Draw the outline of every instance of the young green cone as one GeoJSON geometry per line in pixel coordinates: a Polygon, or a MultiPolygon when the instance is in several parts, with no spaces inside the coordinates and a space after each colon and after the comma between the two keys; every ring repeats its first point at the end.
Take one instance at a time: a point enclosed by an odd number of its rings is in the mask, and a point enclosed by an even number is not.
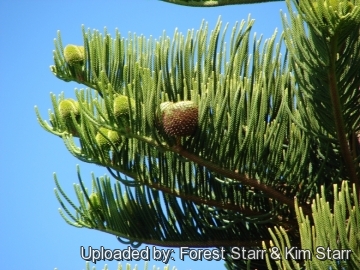
{"type": "Polygon", "coordinates": [[[114,100],[114,115],[117,120],[123,128],[125,128],[129,126],[130,114],[130,109],[132,113],[134,113],[135,103],[134,99],[130,99],[130,107],[129,104],[129,99],[128,97],[123,95],[118,95],[114,100]]]}
{"type": "Polygon", "coordinates": [[[122,137],[118,134],[118,132],[110,130],[108,132],[108,137],[111,142],[116,146],[120,145],[122,141],[122,137]]]}
{"type": "Polygon", "coordinates": [[[59,102],[58,108],[60,115],[66,126],[68,132],[74,136],[78,136],[78,134],[76,130],[75,125],[71,116],[72,112],[73,113],[78,123],[80,119],[80,115],[79,106],[78,102],[72,99],[65,99],[59,102]]]}
{"type": "Polygon", "coordinates": [[[108,138],[108,134],[109,130],[105,128],[101,127],[97,133],[95,137],[95,139],[97,143],[100,147],[101,149],[105,150],[109,150],[110,148],[110,144],[107,138],[108,138]]]}
{"type": "Polygon", "coordinates": [[[69,65],[69,69],[74,79],[79,82],[83,82],[85,79],[84,69],[85,59],[85,53],[84,46],[80,46],[69,44],[64,49],[64,57],[67,64],[69,65]]]}
{"type": "Polygon", "coordinates": [[[80,66],[84,64],[85,57],[84,46],[79,46],[71,44],[68,44],[64,49],[64,53],[65,61],[71,66],[80,66]]]}
{"type": "Polygon", "coordinates": [[[109,150],[111,146],[111,142],[114,146],[117,146],[121,144],[122,140],[121,136],[115,131],[114,131],[101,127],[97,133],[95,139],[97,143],[101,148],[109,150]],[[110,143],[109,141],[110,139],[110,143]]]}

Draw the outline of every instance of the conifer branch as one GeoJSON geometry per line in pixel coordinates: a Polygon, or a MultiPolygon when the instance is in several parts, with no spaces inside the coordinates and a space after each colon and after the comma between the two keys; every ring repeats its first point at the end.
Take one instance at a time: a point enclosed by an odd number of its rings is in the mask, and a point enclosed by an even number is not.
{"type": "MultiPolygon", "coordinates": [[[[36,112],[40,125],[48,131],[62,138],[67,149],[78,159],[105,167],[116,181],[113,187],[109,177],[93,179],[91,195],[79,177],[80,185],[74,187],[80,206],[72,202],[57,183],[56,196],[62,208],[60,212],[67,223],[73,226],[94,229],[117,236],[121,243],[139,247],[142,243],[167,247],[230,248],[236,246],[266,249],[274,245],[307,247],[316,238],[304,233],[304,223],[309,233],[315,227],[320,238],[327,241],[328,233],[319,225],[336,226],[329,242],[335,246],[339,243],[358,251],[359,205],[356,196],[360,191],[359,78],[360,60],[358,30],[360,23],[359,0],[308,0],[296,4],[287,0],[291,21],[291,27],[283,18],[284,32],[274,54],[275,34],[266,42],[261,54],[261,38],[253,43],[252,58],[249,40],[253,20],[244,21],[234,27],[231,35],[229,56],[224,40],[226,27],[220,36],[221,21],[219,20],[207,43],[208,27],[203,21],[198,32],[189,31],[186,37],[176,30],[172,41],[165,33],[157,42],[134,35],[125,40],[116,29],[116,39],[111,38],[106,29],[104,35],[83,28],[84,46],[71,45],[63,50],[60,34],[55,44],[53,74],[65,81],[76,81],[98,92],[94,100],[92,90],[76,92],[78,101],[52,96],[54,113],[49,113],[51,126],[36,112]],[[333,192],[330,187],[343,179],[350,180],[352,194],[348,193],[347,182],[342,182],[347,194],[340,195],[335,184],[333,192]],[[334,203],[324,203],[322,207],[309,206],[312,199],[319,205],[319,188],[322,194],[322,201],[333,197],[334,203]],[[282,65],[280,49],[284,40],[288,48],[282,65]],[[334,210],[334,214],[321,212],[324,208],[334,210]],[[79,137],[80,148],[73,138],[79,137]],[[294,7],[299,11],[299,15],[293,12],[294,7]]],[[[161,0],[165,2],[182,5],[204,7],[278,1],[271,0],[161,0]]],[[[252,263],[227,257],[226,262],[229,269],[270,268],[281,263],[261,260],[252,263]]],[[[289,269],[298,264],[293,260],[281,265],[289,269]]],[[[336,268],[337,261],[330,262],[336,268]]]]}
{"type": "MultiPolygon", "coordinates": [[[[291,199],[285,196],[281,193],[272,188],[267,185],[261,183],[257,180],[243,176],[235,172],[222,168],[215,164],[209,161],[207,161],[198,156],[191,153],[179,146],[172,147],[172,151],[179,154],[188,159],[198,164],[206,167],[209,169],[226,177],[237,180],[242,183],[264,192],[266,194],[271,198],[273,198],[289,206],[293,209],[295,209],[294,199],[291,199]]],[[[308,214],[311,213],[311,209],[309,207],[304,205],[303,207],[303,211],[308,214]]]]}
{"type": "MultiPolygon", "coordinates": [[[[173,151],[171,152],[177,153],[187,159],[205,167],[228,178],[234,179],[246,185],[262,191],[269,196],[269,197],[279,201],[289,206],[293,209],[295,209],[294,200],[287,197],[284,194],[277,191],[271,187],[267,185],[261,183],[257,180],[243,176],[235,172],[220,167],[212,162],[205,160],[200,157],[189,152],[179,145],[177,145],[170,147],[165,145],[159,146],[164,150],[173,151]]],[[[155,147],[159,147],[156,141],[150,138],[145,137],[133,134],[131,136],[150,144],[155,147]]],[[[307,214],[311,213],[311,209],[307,206],[303,205],[303,211],[307,214]]],[[[179,195],[170,190],[166,191],[178,196],[179,195]]],[[[165,191],[167,189],[161,188],[165,191]]],[[[206,204],[210,204],[207,201],[206,204]]]]}
{"type": "Polygon", "coordinates": [[[338,49],[337,45],[338,41],[338,36],[337,34],[330,38],[330,59],[328,75],[329,80],[330,94],[332,105],[334,117],[334,121],[337,135],[339,143],[341,153],[344,160],[347,171],[349,175],[350,182],[353,183],[358,191],[360,198],[360,180],[357,176],[355,166],[355,157],[353,157],[350,149],[350,145],[347,139],[346,131],[343,116],[343,112],[341,106],[337,83],[336,72],[336,61],[338,49]]]}

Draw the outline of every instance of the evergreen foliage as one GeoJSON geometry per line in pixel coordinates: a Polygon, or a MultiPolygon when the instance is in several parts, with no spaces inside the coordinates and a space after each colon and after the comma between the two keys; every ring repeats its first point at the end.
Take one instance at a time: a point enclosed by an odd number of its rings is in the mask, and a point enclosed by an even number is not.
{"type": "MultiPolygon", "coordinates": [[[[333,210],[330,209],[330,203],[325,201],[326,196],[324,187],[321,188],[321,197],[317,195],[312,204],[312,212],[313,224],[311,224],[309,217],[305,217],[301,210],[296,206],[297,217],[301,240],[301,249],[311,252],[311,259],[305,260],[305,269],[357,269],[360,264],[360,247],[359,243],[360,237],[360,207],[358,197],[353,186],[353,193],[349,192],[348,184],[345,180],[341,185],[341,189],[338,193],[338,186],[334,184],[334,201],[332,205],[333,210]],[[339,260],[340,253],[333,250],[350,250],[349,260],[339,260]],[[324,251],[328,248],[333,251],[331,255],[334,259],[324,259],[324,251]],[[322,248],[317,251],[318,246],[322,248]]],[[[292,247],[286,232],[283,228],[274,227],[274,230],[270,229],[272,236],[271,246],[281,247],[281,254],[285,255],[285,247],[292,247]]],[[[277,269],[301,269],[301,264],[293,260],[285,260],[283,255],[282,259],[277,261],[277,269]]],[[[269,253],[266,260],[270,260],[269,253]]],[[[267,269],[271,269],[270,262],[267,269]]]]}
{"type": "MultiPolygon", "coordinates": [[[[92,178],[91,192],[83,185],[78,167],[79,185],[73,186],[79,203],[74,203],[63,191],[55,175],[56,188],[55,193],[61,205],[60,213],[69,225],[94,229],[115,235],[121,242],[137,247],[142,243],[171,247],[223,247],[229,252],[232,247],[244,247],[248,249],[266,249],[275,244],[311,248],[327,244],[333,248],[351,248],[359,255],[360,129],[360,0],[303,0],[300,4],[288,2],[290,22],[283,13],[284,32],[278,36],[277,31],[264,42],[262,36],[250,38],[254,20],[241,21],[232,28],[229,46],[225,45],[225,36],[228,26],[219,21],[209,35],[207,23],[203,22],[198,31],[189,31],[184,35],[175,30],[172,39],[164,33],[158,40],[132,34],[125,38],[117,31],[113,38],[104,29],[104,34],[82,28],[84,42],[81,60],[74,65],[69,60],[59,32],[55,42],[53,74],[63,81],[78,81],[89,88],[75,90],[77,102],[66,99],[63,93],[58,96],[50,94],[54,110],[49,112],[50,125],[36,112],[40,125],[49,132],[62,138],[69,152],[80,160],[105,167],[116,181],[112,184],[109,177],[92,178]],[[176,112],[176,118],[191,117],[191,132],[176,133],[169,122],[164,122],[164,114],[171,115],[174,104],[191,104],[190,108],[179,106],[184,112],[176,112]],[[324,237],[320,223],[333,228],[332,233],[324,237]],[[286,54],[280,54],[285,44],[286,54]]],[[[289,262],[270,260],[233,260],[227,252],[226,265],[229,269],[262,269],[266,267],[320,269],[331,265],[332,269],[353,269],[360,264],[358,255],[347,261],[327,263],[299,261],[289,262]]],[[[183,4],[214,2],[233,5],[236,1],[167,1],[183,4]]]]}

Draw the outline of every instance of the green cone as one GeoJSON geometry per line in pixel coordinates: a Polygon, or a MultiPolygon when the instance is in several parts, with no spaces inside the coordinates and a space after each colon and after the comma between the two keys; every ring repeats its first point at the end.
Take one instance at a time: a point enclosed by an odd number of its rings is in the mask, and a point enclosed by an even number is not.
{"type": "MultiPolygon", "coordinates": [[[[130,112],[129,102],[128,101],[128,97],[123,95],[118,95],[114,100],[114,113],[115,117],[120,118],[125,116],[129,116],[130,112]]],[[[130,101],[131,109],[133,110],[135,106],[135,101],[132,99],[130,99],[130,101]]]]}
{"type": "Polygon", "coordinates": [[[101,127],[97,133],[95,138],[97,143],[101,148],[106,149],[110,149],[111,144],[110,144],[109,140],[116,146],[120,145],[122,141],[122,139],[120,135],[115,131],[114,131],[101,127]],[[101,132],[101,133],[99,132],[100,130],[101,132]]]}
{"type": "Polygon", "coordinates": [[[65,60],[69,65],[74,66],[80,66],[84,64],[85,56],[84,46],[80,46],[69,44],[64,49],[64,54],[65,60]]]}
{"type": "Polygon", "coordinates": [[[78,102],[72,99],[65,99],[59,102],[58,108],[60,115],[60,116],[64,122],[69,133],[70,133],[74,136],[78,136],[77,132],[72,119],[71,114],[72,113],[73,113],[78,123],[80,119],[80,115],[79,106],[78,102]]]}
{"type": "Polygon", "coordinates": [[[79,107],[78,102],[72,99],[65,99],[59,102],[59,110],[60,114],[63,119],[71,118],[71,111],[75,116],[80,115],[79,111],[79,107]]]}
{"type": "Polygon", "coordinates": [[[101,131],[101,133],[98,131],[96,135],[95,139],[97,143],[101,148],[105,150],[109,150],[110,148],[110,144],[107,138],[108,136],[108,132],[111,131],[105,128],[101,127],[99,130],[101,131]]]}
{"type": "Polygon", "coordinates": [[[114,100],[114,115],[119,124],[121,128],[127,129],[129,127],[130,115],[130,109],[134,114],[135,102],[133,99],[130,99],[130,107],[128,102],[129,98],[128,97],[123,95],[118,95],[114,100]]]}
{"type": "Polygon", "coordinates": [[[115,131],[109,130],[108,133],[108,137],[112,143],[116,146],[120,145],[122,141],[122,139],[120,135],[115,131]]]}

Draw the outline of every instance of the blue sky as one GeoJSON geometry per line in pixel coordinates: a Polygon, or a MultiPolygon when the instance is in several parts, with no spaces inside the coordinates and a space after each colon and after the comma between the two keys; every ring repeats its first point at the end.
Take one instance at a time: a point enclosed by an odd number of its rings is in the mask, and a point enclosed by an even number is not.
{"type": "MultiPolygon", "coordinates": [[[[228,22],[230,27],[237,21],[246,20],[249,14],[256,20],[252,31],[269,38],[277,27],[281,31],[280,9],[287,11],[284,1],[265,4],[241,5],[212,8],[191,8],[164,3],[157,0],[111,1],[68,1],[49,1],[41,0],[25,1],[0,1],[0,112],[1,118],[0,195],[0,269],[16,270],[21,269],[53,269],[66,270],[85,269],[85,262],[80,256],[80,246],[97,248],[122,249],[127,248],[118,242],[114,236],[87,229],[80,229],[67,225],[58,212],[59,204],[54,195],[54,183],[52,175],[55,171],[63,188],[71,198],[75,198],[73,183],[77,183],[76,164],[80,164],[83,179],[89,188],[92,171],[97,177],[107,173],[106,169],[95,165],[81,162],[73,157],[66,149],[61,139],[46,132],[37,123],[34,106],[38,106],[43,117],[47,119],[47,112],[51,107],[50,92],[58,94],[64,91],[66,97],[74,97],[74,87],[82,88],[75,83],[66,83],[56,78],[50,71],[49,66],[53,64],[52,53],[57,30],[61,31],[64,45],[69,43],[82,44],[81,25],[83,24],[88,28],[103,31],[105,25],[111,35],[116,27],[124,37],[129,31],[147,36],[160,37],[164,29],[171,38],[175,28],[184,34],[189,29],[198,29],[203,18],[209,23],[209,29],[213,28],[220,14],[224,23],[228,22]]],[[[182,262],[176,253],[170,264],[180,270],[195,269],[222,269],[223,262],[196,262],[189,259],[182,262]]],[[[105,263],[112,269],[116,269],[117,262],[97,262],[97,269],[102,269],[105,263]]],[[[148,266],[155,265],[163,270],[163,263],[151,261],[148,266]]],[[[143,270],[144,261],[135,262],[143,270]]]]}

